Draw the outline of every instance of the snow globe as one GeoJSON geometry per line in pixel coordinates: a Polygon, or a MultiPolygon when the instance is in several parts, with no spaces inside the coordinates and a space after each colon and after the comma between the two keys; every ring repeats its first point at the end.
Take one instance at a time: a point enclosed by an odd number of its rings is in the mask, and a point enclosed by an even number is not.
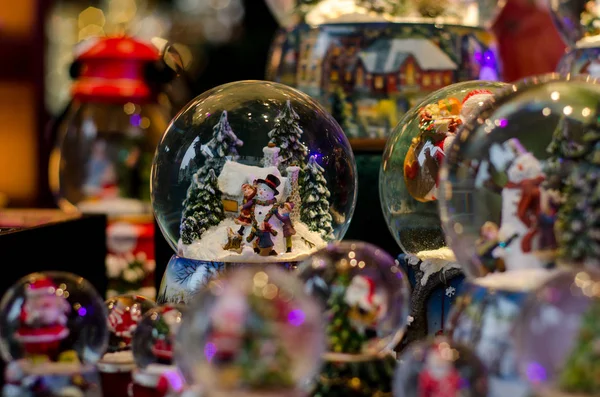
{"type": "Polygon", "coordinates": [[[550,279],[528,299],[514,331],[516,341],[517,360],[521,371],[532,385],[536,397],[588,397],[600,395],[600,325],[598,321],[600,314],[600,274],[596,271],[570,271],[561,271],[550,279]]]}
{"type": "Polygon", "coordinates": [[[59,396],[75,393],[79,396],[97,396],[101,388],[95,365],[105,352],[108,341],[108,331],[106,323],[107,311],[100,296],[88,281],[72,273],[60,272],[31,273],[21,279],[5,293],[0,304],[0,351],[6,364],[4,379],[3,395],[8,396],[50,395],[59,396]]]}
{"type": "Polygon", "coordinates": [[[316,253],[298,266],[297,275],[304,283],[306,292],[320,300],[325,308],[324,319],[326,326],[326,351],[323,356],[325,364],[312,395],[319,395],[328,391],[337,395],[372,395],[390,392],[394,364],[393,351],[401,340],[409,314],[410,287],[405,272],[396,265],[392,256],[372,244],[356,241],[343,241],[332,244],[316,253]]]}
{"type": "Polygon", "coordinates": [[[132,343],[133,354],[137,368],[133,373],[132,382],[130,388],[132,397],[169,396],[180,396],[187,390],[183,377],[173,362],[174,340],[184,315],[185,306],[168,304],[150,309],[144,316],[135,331],[132,343]]]}
{"type": "Polygon", "coordinates": [[[316,101],[295,89],[276,83],[261,81],[241,81],[223,85],[206,92],[189,103],[169,125],[157,149],[152,170],[152,198],[155,215],[162,232],[177,254],[167,266],[158,301],[176,303],[188,301],[192,293],[221,271],[240,264],[277,263],[285,267],[291,267],[330,242],[342,238],[352,217],[356,199],[356,167],[353,154],[340,126],[316,101]]]}
{"type": "Polygon", "coordinates": [[[425,396],[444,397],[487,397],[487,369],[474,352],[467,346],[458,344],[443,336],[439,336],[421,341],[413,344],[400,356],[394,379],[393,397],[420,397],[425,396]]]}
{"type": "Polygon", "coordinates": [[[135,364],[131,348],[133,334],[144,313],[156,306],[154,302],[142,296],[136,295],[121,295],[106,300],[105,304],[108,311],[107,323],[109,331],[109,339],[107,351],[97,365],[101,376],[103,393],[105,397],[128,397],[128,387],[131,380],[131,373],[135,367],[135,364]]]}
{"type": "Polygon", "coordinates": [[[460,129],[454,143],[448,151],[440,172],[440,211],[445,237],[468,278],[449,318],[449,333],[455,341],[471,345],[489,369],[489,396],[527,396],[530,391],[528,382],[516,368],[514,341],[510,332],[517,322],[525,300],[561,267],[574,268],[594,267],[597,262],[593,249],[594,234],[582,216],[593,222],[593,194],[588,190],[594,188],[598,174],[595,168],[598,114],[600,110],[600,87],[590,78],[563,77],[552,74],[530,78],[512,85],[510,89],[498,94],[460,129]]]}
{"type": "Polygon", "coordinates": [[[198,384],[212,396],[297,396],[306,395],[306,391],[320,366],[325,339],[319,302],[305,293],[301,282],[290,273],[274,265],[239,267],[212,281],[199,292],[188,308],[177,336],[175,347],[175,361],[191,384],[198,384]]]}
{"type": "Polygon", "coordinates": [[[156,146],[170,119],[170,106],[163,91],[164,85],[177,75],[154,44],[125,36],[87,39],[75,48],[76,57],[71,67],[73,82],[71,89],[72,100],[62,116],[55,121],[56,145],[50,156],[49,181],[59,207],[65,212],[99,213],[108,215],[106,268],[109,279],[108,295],[135,293],[154,299],[156,295],[154,287],[154,223],[150,202],[150,168],[156,146]]]}
{"type": "Polygon", "coordinates": [[[447,246],[441,224],[438,208],[438,197],[442,194],[439,188],[438,175],[442,163],[460,127],[497,93],[507,85],[499,82],[475,80],[453,84],[432,93],[403,116],[389,138],[384,151],[379,176],[379,187],[382,210],[389,229],[403,252],[398,259],[401,266],[407,273],[413,287],[412,312],[413,321],[410,325],[403,345],[443,331],[445,320],[455,298],[456,292],[464,278],[452,250],[447,246]]]}
{"type": "Polygon", "coordinates": [[[563,74],[586,74],[595,78],[600,77],[600,9],[595,1],[587,0],[582,1],[566,0],[557,0],[555,1],[548,1],[555,26],[569,47],[559,64],[557,71],[563,74]]]}
{"type": "Polygon", "coordinates": [[[408,2],[343,0],[299,1],[268,1],[274,14],[284,27],[273,43],[265,78],[295,87],[320,101],[341,125],[355,149],[362,149],[367,144],[380,150],[402,115],[430,93],[453,83],[478,79],[501,81],[501,76],[496,47],[492,34],[488,31],[501,7],[500,2],[449,0],[440,1],[422,0],[408,2]]]}

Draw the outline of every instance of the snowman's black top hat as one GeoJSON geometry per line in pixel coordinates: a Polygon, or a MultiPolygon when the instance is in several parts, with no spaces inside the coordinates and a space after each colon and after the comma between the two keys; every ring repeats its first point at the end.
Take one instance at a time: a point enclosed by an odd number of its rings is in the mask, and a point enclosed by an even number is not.
{"type": "Polygon", "coordinates": [[[265,179],[257,179],[255,183],[260,184],[261,183],[266,185],[273,190],[276,197],[279,193],[277,189],[277,188],[280,184],[280,180],[274,175],[270,174],[269,173],[265,179]]]}

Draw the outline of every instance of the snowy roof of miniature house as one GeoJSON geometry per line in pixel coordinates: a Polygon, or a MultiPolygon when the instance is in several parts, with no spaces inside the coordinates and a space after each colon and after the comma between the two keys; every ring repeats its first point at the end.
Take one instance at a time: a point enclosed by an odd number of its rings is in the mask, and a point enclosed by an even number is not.
{"type": "Polygon", "coordinates": [[[265,179],[267,175],[272,174],[279,178],[280,182],[281,182],[278,188],[279,193],[278,200],[282,198],[283,194],[285,193],[285,189],[287,178],[282,177],[280,171],[275,167],[260,167],[247,165],[232,161],[227,161],[223,167],[218,179],[219,188],[223,194],[231,196],[240,196],[242,193],[241,188],[244,183],[251,183],[256,179],[265,179]]]}
{"type": "Polygon", "coordinates": [[[396,39],[383,38],[377,40],[369,47],[360,53],[359,56],[368,72],[380,74],[397,72],[408,57],[412,55],[422,70],[456,70],[458,67],[456,63],[451,60],[449,56],[445,53],[437,46],[429,40],[424,38],[418,38],[396,39]]]}

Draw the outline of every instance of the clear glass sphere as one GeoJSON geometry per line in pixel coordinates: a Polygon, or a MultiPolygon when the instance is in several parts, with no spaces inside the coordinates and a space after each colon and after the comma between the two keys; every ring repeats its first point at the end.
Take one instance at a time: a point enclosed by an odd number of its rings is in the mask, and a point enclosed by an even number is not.
{"type": "Polygon", "coordinates": [[[157,104],[111,104],[74,101],[69,107],[65,116],[58,128],[57,144],[52,153],[49,172],[50,183],[59,205],[64,211],[80,211],[86,213],[105,213],[113,215],[145,215],[151,213],[150,198],[150,172],[153,156],[160,137],[168,123],[168,112],[157,104]]]}
{"type": "Polygon", "coordinates": [[[488,378],[485,366],[471,349],[465,345],[456,343],[442,335],[433,339],[417,342],[407,347],[400,357],[394,378],[393,397],[452,397],[456,396],[467,397],[488,397],[488,378]]]}
{"type": "Polygon", "coordinates": [[[600,310],[600,273],[591,271],[560,271],[549,280],[528,299],[515,328],[515,340],[516,352],[519,369],[530,383],[539,397],[580,397],[600,395],[600,310]]]}
{"type": "Polygon", "coordinates": [[[301,92],[280,84],[261,81],[240,81],[219,86],[197,97],[184,108],[168,127],[157,149],[152,170],[152,196],[154,211],[162,232],[178,254],[186,258],[225,262],[264,262],[297,261],[325,245],[329,241],[342,238],[353,214],[356,198],[356,167],[353,154],[340,126],[317,102],[301,92]]]}
{"type": "Polygon", "coordinates": [[[501,89],[508,85],[503,83],[484,81],[468,81],[447,86],[428,95],[425,99],[403,116],[388,140],[384,151],[379,179],[380,197],[383,212],[390,231],[404,252],[423,256],[428,251],[440,250],[440,254],[452,255],[451,250],[447,249],[440,221],[437,200],[441,194],[438,183],[438,174],[442,163],[460,127],[501,89]]]}
{"type": "Polygon", "coordinates": [[[320,300],[325,307],[324,320],[327,326],[327,351],[326,358],[336,361],[350,359],[354,356],[373,356],[394,348],[399,343],[406,325],[409,313],[410,289],[407,276],[390,255],[374,245],[361,242],[343,241],[332,244],[316,253],[299,265],[297,275],[305,284],[305,291],[320,300]]]}
{"type": "Polygon", "coordinates": [[[28,275],[19,280],[4,295],[0,304],[0,349],[3,359],[7,362],[24,360],[33,363],[47,363],[39,365],[60,365],[59,361],[82,364],[95,364],[105,352],[108,340],[107,311],[102,299],[92,285],[86,280],[72,273],[60,272],[43,272],[28,275]]]}
{"type": "Polygon", "coordinates": [[[111,353],[130,349],[134,331],[146,312],[156,306],[155,302],[140,295],[135,295],[127,294],[113,297],[104,302],[108,311],[108,327],[110,335],[107,353],[111,353]]]}
{"type": "Polygon", "coordinates": [[[600,35],[600,9],[594,0],[548,0],[540,3],[541,6],[549,6],[551,10],[551,14],[558,31],[569,46],[585,47],[598,45],[598,39],[600,35]]]}
{"type": "Polygon", "coordinates": [[[574,262],[594,265],[597,247],[592,226],[594,199],[591,192],[598,172],[594,166],[598,136],[598,113],[600,109],[600,87],[590,79],[564,78],[554,74],[531,78],[515,84],[488,104],[460,130],[442,165],[440,173],[440,213],[446,240],[469,277],[476,277],[495,272],[550,268],[562,260],[571,266],[574,262]]]}
{"type": "Polygon", "coordinates": [[[132,343],[132,347],[134,358],[138,368],[145,368],[151,364],[158,364],[171,365],[173,361],[174,340],[180,325],[186,308],[181,305],[163,305],[151,309],[145,314],[135,330],[132,343]]]}
{"type": "Polygon", "coordinates": [[[317,301],[305,294],[301,284],[292,274],[272,266],[268,267],[242,267],[228,273],[226,277],[211,282],[207,288],[198,294],[187,310],[177,337],[175,352],[177,365],[190,371],[190,383],[199,384],[216,395],[288,395],[309,386],[310,381],[319,369],[321,356],[324,346],[324,332],[321,320],[321,308],[317,301]]]}
{"type": "Polygon", "coordinates": [[[368,1],[356,0],[265,0],[273,14],[281,26],[288,28],[295,24],[304,22],[311,25],[327,23],[344,23],[403,22],[420,23],[424,22],[453,25],[489,27],[499,12],[503,3],[499,4],[494,0],[446,0],[439,2],[427,0],[420,0],[412,2],[403,2],[391,0],[368,1]]]}

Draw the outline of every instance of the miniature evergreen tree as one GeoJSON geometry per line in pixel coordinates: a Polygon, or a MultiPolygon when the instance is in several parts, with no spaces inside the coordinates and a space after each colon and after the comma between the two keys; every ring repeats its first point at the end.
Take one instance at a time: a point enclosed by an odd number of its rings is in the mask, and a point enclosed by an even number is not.
{"type": "Polygon", "coordinates": [[[308,225],[309,230],[319,232],[326,241],[334,240],[331,214],[329,210],[329,201],[330,193],[327,187],[325,178],[323,174],[324,170],[316,161],[315,156],[311,156],[305,169],[301,186],[301,200],[302,204],[301,213],[301,220],[308,225]]]}
{"type": "Polygon", "coordinates": [[[211,140],[205,145],[201,145],[201,152],[206,158],[205,164],[197,172],[199,182],[203,180],[207,177],[209,170],[213,169],[217,176],[221,173],[223,166],[227,160],[235,161],[239,158],[239,154],[237,148],[242,146],[243,142],[234,133],[228,121],[227,112],[223,111],[218,122],[213,128],[213,135],[211,140]]]}
{"type": "Polygon", "coordinates": [[[299,116],[292,107],[289,99],[285,106],[275,119],[275,126],[268,134],[271,143],[280,148],[282,157],[280,165],[283,170],[289,166],[295,165],[303,169],[306,164],[306,160],[308,156],[308,150],[306,146],[302,141],[302,137],[303,131],[299,124],[299,116]]]}
{"type": "Polygon", "coordinates": [[[210,169],[207,176],[204,180],[200,180],[197,173],[194,177],[193,181],[187,193],[187,196],[183,203],[184,207],[180,232],[183,244],[191,244],[192,242],[201,238],[202,234],[212,226],[217,225],[225,218],[221,198],[221,193],[218,187],[218,182],[214,170],[210,169]]]}
{"type": "Polygon", "coordinates": [[[576,263],[581,263],[591,266],[600,267],[600,213],[598,209],[600,205],[600,167],[583,161],[575,166],[566,183],[563,193],[564,201],[558,213],[557,225],[559,250],[560,257],[576,263]]]}
{"type": "Polygon", "coordinates": [[[341,275],[335,284],[332,292],[328,300],[327,307],[330,308],[328,312],[329,322],[326,329],[327,342],[329,351],[335,353],[356,354],[360,354],[362,349],[363,344],[366,340],[365,335],[359,332],[352,326],[349,315],[351,307],[345,302],[345,292],[350,282],[348,275],[341,275]]]}
{"type": "Polygon", "coordinates": [[[590,308],[583,316],[580,331],[574,348],[566,362],[559,379],[559,387],[562,391],[570,393],[578,393],[594,396],[600,395],[600,320],[600,301],[594,300],[590,308]]]}
{"type": "Polygon", "coordinates": [[[345,92],[341,86],[337,86],[334,91],[331,98],[331,105],[332,111],[331,113],[334,118],[342,128],[342,129],[348,136],[348,132],[350,129],[351,105],[347,101],[345,92]]]}

